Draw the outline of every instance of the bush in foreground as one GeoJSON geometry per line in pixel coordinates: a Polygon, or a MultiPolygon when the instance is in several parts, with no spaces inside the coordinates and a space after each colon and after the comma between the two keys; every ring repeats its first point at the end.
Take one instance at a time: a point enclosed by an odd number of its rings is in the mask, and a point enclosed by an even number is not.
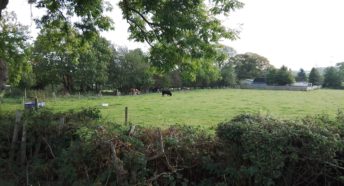
{"type": "Polygon", "coordinates": [[[239,115],[229,122],[221,123],[216,130],[216,136],[212,135],[207,131],[189,126],[172,126],[166,129],[134,127],[123,126],[111,123],[103,123],[96,109],[89,108],[78,112],[63,113],[55,114],[47,110],[37,112],[33,111],[24,114],[18,134],[18,142],[12,143],[14,127],[14,114],[1,115],[0,132],[0,183],[23,185],[23,184],[44,185],[201,185],[338,185],[344,184],[342,175],[344,174],[343,131],[344,114],[339,113],[337,118],[332,120],[326,117],[310,117],[298,121],[280,120],[265,116],[253,115],[239,115]],[[22,133],[23,122],[26,127],[26,134],[22,133]]]}

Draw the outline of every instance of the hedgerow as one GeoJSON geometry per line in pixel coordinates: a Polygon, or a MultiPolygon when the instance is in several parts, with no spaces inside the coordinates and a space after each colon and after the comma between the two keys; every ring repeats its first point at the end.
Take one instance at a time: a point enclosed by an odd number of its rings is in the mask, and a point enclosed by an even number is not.
{"type": "Polygon", "coordinates": [[[54,113],[48,110],[31,111],[25,111],[20,122],[15,123],[15,113],[0,114],[0,184],[31,185],[308,185],[344,185],[344,155],[343,150],[344,128],[344,114],[340,111],[335,119],[325,116],[309,117],[299,120],[282,120],[266,116],[242,114],[236,117],[230,121],[218,124],[215,135],[200,128],[185,126],[171,126],[165,129],[147,128],[132,125],[128,126],[102,122],[99,110],[92,108],[86,108],[79,111],[71,111],[67,113],[54,113]],[[18,139],[13,141],[15,126],[19,126],[18,139]]]}

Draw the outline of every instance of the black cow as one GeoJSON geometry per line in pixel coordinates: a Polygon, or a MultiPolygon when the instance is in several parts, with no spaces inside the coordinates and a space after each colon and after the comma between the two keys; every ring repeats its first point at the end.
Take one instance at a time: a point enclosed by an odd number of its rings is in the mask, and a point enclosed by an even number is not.
{"type": "Polygon", "coordinates": [[[170,90],[162,90],[162,96],[167,95],[172,96],[172,94],[170,90]]]}

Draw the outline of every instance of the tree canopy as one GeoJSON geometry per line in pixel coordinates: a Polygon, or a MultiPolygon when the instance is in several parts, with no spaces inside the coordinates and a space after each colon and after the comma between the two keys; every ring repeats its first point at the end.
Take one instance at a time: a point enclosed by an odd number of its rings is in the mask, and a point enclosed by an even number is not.
{"type": "Polygon", "coordinates": [[[29,46],[27,42],[29,38],[28,33],[29,33],[28,28],[18,23],[16,17],[15,13],[8,13],[6,12],[4,17],[0,20],[0,58],[6,63],[8,74],[9,83],[13,85],[17,85],[20,81],[23,72],[30,70],[30,66],[28,62],[29,54],[30,53],[29,46]]]}
{"type": "Polygon", "coordinates": [[[321,85],[322,83],[322,77],[318,70],[316,68],[312,68],[310,73],[309,76],[309,83],[312,83],[314,85],[321,85]]]}
{"type": "Polygon", "coordinates": [[[340,88],[342,83],[342,79],[339,71],[340,70],[335,67],[329,67],[325,69],[324,80],[323,84],[325,88],[326,87],[335,88],[340,88]]]}
{"type": "Polygon", "coordinates": [[[290,69],[289,69],[285,66],[283,66],[279,69],[271,68],[269,69],[267,74],[266,77],[267,84],[272,85],[280,85],[285,86],[283,85],[288,85],[292,84],[295,80],[290,69]]]}
{"type": "Polygon", "coordinates": [[[304,69],[301,68],[299,72],[297,74],[296,81],[302,82],[307,81],[307,76],[304,70],[304,69]]]}
{"type": "MultiPolygon", "coordinates": [[[[237,32],[225,27],[216,16],[219,15],[226,15],[236,9],[241,8],[244,4],[236,0],[213,0],[209,1],[203,0],[171,0],[167,1],[159,0],[120,0],[118,4],[122,10],[123,16],[129,24],[130,39],[141,42],[147,42],[151,47],[151,61],[158,69],[166,71],[173,69],[177,66],[189,65],[193,65],[189,60],[204,58],[214,58],[217,54],[218,41],[223,38],[234,39],[237,37],[237,32]]],[[[36,21],[42,29],[46,25],[57,26],[66,32],[69,32],[71,27],[77,31],[82,33],[89,38],[99,31],[106,30],[113,28],[113,22],[109,17],[104,15],[105,11],[111,10],[112,7],[103,0],[94,0],[90,1],[78,0],[66,0],[62,1],[54,0],[27,0],[38,8],[47,9],[46,14],[36,21]],[[80,19],[73,19],[77,17],[80,19]]],[[[1,0],[2,8],[8,3],[1,0]]]]}
{"type": "Polygon", "coordinates": [[[268,59],[264,57],[254,53],[246,53],[244,54],[239,54],[231,58],[230,57],[230,62],[234,64],[236,72],[238,79],[246,79],[260,77],[264,76],[268,69],[272,67],[270,64],[268,59]]]}

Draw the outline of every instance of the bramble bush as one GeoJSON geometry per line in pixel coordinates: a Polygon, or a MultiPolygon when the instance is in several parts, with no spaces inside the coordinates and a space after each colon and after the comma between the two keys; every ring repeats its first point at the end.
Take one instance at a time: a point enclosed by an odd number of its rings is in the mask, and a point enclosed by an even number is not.
{"type": "Polygon", "coordinates": [[[255,115],[240,115],[231,120],[218,125],[215,135],[200,128],[188,126],[171,126],[165,129],[149,128],[138,126],[125,126],[112,123],[105,123],[100,119],[101,115],[98,109],[92,108],[86,108],[79,111],[71,111],[67,113],[54,113],[45,109],[25,111],[22,118],[17,142],[11,148],[14,128],[15,113],[0,114],[0,184],[31,185],[307,185],[344,185],[344,155],[343,151],[344,127],[344,113],[340,111],[334,119],[324,115],[296,120],[281,120],[267,116],[255,115]],[[25,122],[26,128],[26,137],[25,162],[21,162],[23,146],[23,138],[22,127],[25,122]]]}

